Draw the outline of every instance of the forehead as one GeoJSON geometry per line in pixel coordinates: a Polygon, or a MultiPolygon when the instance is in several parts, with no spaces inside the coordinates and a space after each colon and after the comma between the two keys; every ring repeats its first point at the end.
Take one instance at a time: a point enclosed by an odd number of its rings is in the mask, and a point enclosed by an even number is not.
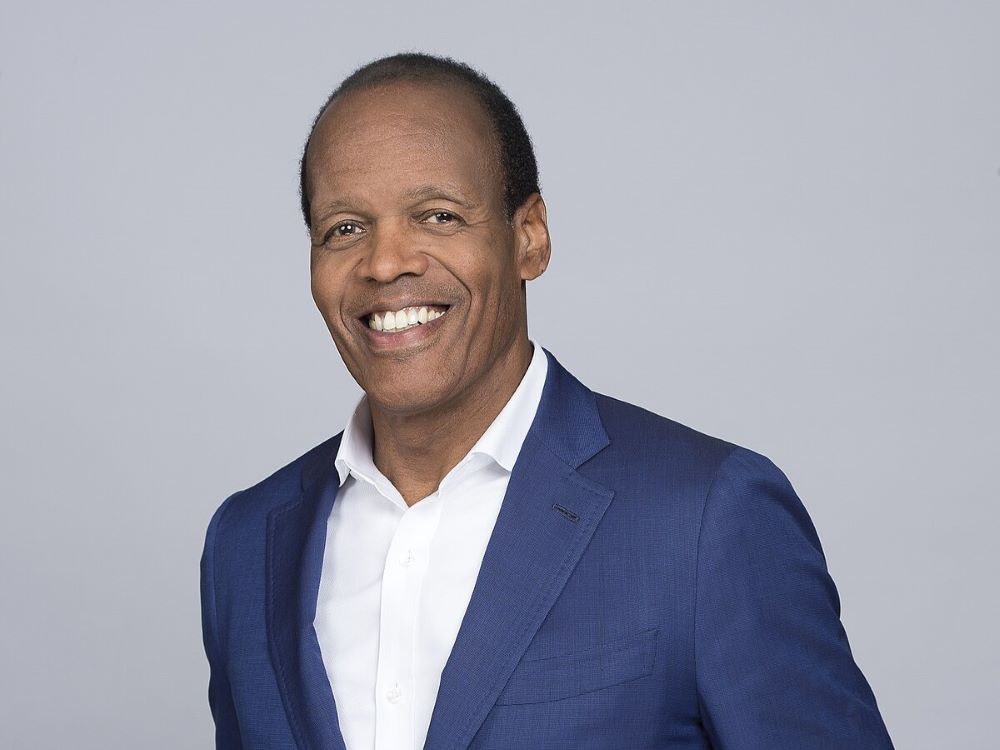
{"type": "Polygon", "coordinates": [[[395,82],[370,89],[351,91],[341,96],[322,114],[310,141],[307,157],[310,192],[315,204],[360,190],[378,192],[386,196],[393,192],[403,192],[414,185],[441,182],[457,185],[481,199],[495,198],[500,189],[496,141],[490,120],[474,94],[460,84],[395,82]]]}

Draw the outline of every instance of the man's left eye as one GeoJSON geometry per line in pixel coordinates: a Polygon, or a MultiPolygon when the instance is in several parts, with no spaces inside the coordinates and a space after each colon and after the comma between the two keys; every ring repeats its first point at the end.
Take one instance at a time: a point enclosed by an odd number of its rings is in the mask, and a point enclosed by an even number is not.
{"type": "Polygon", "coordinates": [[[452,223],[456,221],[458,217],[453,213],[445,211],[435,211],[427,217],[432,223],[439,224],[443,224],[452,223]]]}

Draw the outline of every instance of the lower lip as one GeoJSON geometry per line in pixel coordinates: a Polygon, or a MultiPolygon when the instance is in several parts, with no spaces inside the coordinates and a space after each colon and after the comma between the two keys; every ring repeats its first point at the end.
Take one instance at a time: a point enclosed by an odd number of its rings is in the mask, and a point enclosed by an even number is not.
{"type": "Polygon", "coordinates": [[[437,332],[442,322],[448,316],[448,310],[444,314],[426,323],[416,325],[400,332],[392,331],[381,331],[372,328],[363,320],[358,319],[358,325],[362,327],[365,335],[371,347],[376,350],[383,351],[394,350],[411,346],[426,340],[437,332]]]}

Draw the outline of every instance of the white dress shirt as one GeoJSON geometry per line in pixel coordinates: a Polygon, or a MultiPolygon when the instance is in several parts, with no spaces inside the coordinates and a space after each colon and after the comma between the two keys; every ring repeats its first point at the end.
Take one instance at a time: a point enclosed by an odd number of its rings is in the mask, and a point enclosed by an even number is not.
{"type": "Polygon", "coordinates": [[[530,365],[511,398],[466,456],[444,477],[436,491],[410,507],[373,462],[371,418],[366,396],[361,399],[344,432],[335,461],[341,484],[331,512],[314,624],[337,707],[340,726],[348,750],[420,750],[425,742],[443,669],[455,642],[509,481],[510,474],[540,402],[548,360],[535,341],[530,365]]]}

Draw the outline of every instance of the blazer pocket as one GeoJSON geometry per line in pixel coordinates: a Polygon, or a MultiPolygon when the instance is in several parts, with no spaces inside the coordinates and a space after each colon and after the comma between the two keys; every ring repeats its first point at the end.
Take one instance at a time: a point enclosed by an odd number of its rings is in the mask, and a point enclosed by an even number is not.
{"type": "Polygon", "coordinates": [[[575,653],[525,661],[517,666],[497,700],[497,705],[529,704],[559,700],[613,686],[649,675],[653,669],[658,628],[651,628],[575,653]]]}

